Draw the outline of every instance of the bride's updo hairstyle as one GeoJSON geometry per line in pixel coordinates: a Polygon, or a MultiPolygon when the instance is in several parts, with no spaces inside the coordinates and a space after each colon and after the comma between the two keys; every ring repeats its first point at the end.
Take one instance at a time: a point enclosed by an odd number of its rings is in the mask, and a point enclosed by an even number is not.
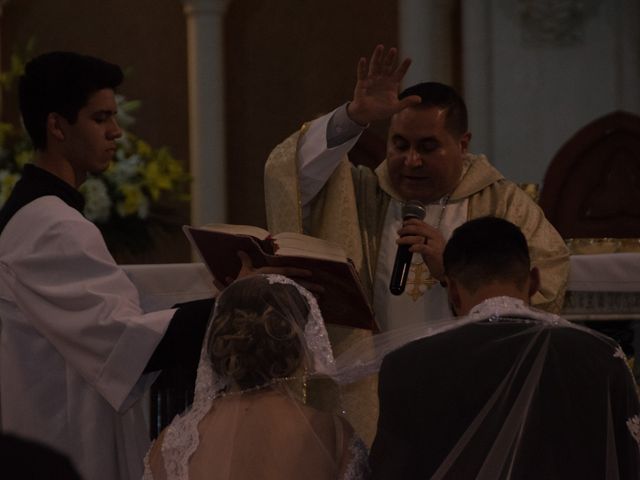
{"type": "Polygon", "coordinates": [[[270,283],[265,276],[255,275],[236,281],[225,289],[218,299],[207,343],[208,353],[214,372],[221,377],[232,379],[241,390],[263,385],[275,379],[293,375],[301,364],[305,352],[302,341],[309,308],[307,302],[292,284],[270,283]]]}

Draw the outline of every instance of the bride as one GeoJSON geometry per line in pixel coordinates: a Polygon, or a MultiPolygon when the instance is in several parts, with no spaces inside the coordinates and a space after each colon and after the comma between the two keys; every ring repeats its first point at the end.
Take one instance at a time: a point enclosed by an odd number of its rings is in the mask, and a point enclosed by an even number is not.
{"type": "Polygon", "coordinates": [[[145,458],[145,479],[165,480],[230,479],[359,479],[368,478],[367,450],[345,419],[304,405],[305,382],[308,376],[334,374],[335,366],[325,327],[315,299],[309,292],[289,279],[278,275],[254,275],[237,281],[225,289],[218,298],[209,330],[202,348],[193,406],[162,431],[145,458]]]}

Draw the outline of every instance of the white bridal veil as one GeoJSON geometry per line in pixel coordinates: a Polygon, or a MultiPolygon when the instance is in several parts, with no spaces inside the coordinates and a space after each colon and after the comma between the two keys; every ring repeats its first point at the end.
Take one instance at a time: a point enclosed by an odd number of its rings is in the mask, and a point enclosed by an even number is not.
{"type": "Polygon", "coordinates": [[[373,342],[358,344],[336,359],[337,379],[343,383],[353,382],[365,375],[379,372],[380,406],[377,435],[371,449],[370,464],[376,478],[495,479],[579,478],[606,479],[639,478],[640,414],[636,387],[622,350],[611,340],[589,329],[574,325],[558,316],[534,309],[511,297],[496,297],[479,304],[465,318],[414,326],[374,336],[373,342]]]}
{"type": "Polygon", "coordinates": [[[239,353],[220,369],[230,372],[240,369],[233,362],[251,357],[266,344],[258,342],[251,328],[268,329],[264,338],[272,347],[298,345],[300,353],[283,352],[282,358],[276,358],[268,365],[262,365],[263,375],[251,385],[239,385],[233,375],[219,375],[214,367],[208,350],[212,343],[204,340],[198,369],[193,406],[185,413],[175,418],[158,439],[145,460],[145,478],[158,480],[271,478],[295,479],[363,478],[362,469],[366,468],[366,452],[346,422],[332,414],[318,411],[303,403],[305,379],[310,376],[335,376],[335,364],[326,329],[316,300],[308,291],[286,277],[275,275],[256,275],[239,280],[223,291],[218,298],[206,338],[219,336],[219,346],[223,349],[232,344],[239,353]],[[232,311],[230,316],[237,325],[223,335],[216,331],[218,317],[232,311]],[[280,359],[299,357],[301,366],[296,372],[284,375],[280,359]],[[245,315],[244,310],[260,308],[260,303],[268,307],[258,321],[245,315]],[[276,321],[269,321],[270,316],[277,316],[276,321]],[[272,295],[276,289],[281,295],[272,295]]]}

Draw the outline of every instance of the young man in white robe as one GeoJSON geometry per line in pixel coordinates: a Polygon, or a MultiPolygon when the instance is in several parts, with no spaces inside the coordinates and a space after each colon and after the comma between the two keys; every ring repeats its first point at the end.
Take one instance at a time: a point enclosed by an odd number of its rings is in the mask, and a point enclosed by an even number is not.
{"type": "Polygon", "coordinates": [[[137,290],[111,256],[97,227],[82,215],[84,200],[78,189],[88,175],[102,172],[108,167],[122,132],[116,121],[117,108],[114,91],[123,79],[121,68],[98,59],[67,52],[51,52],[29,62],[19,83],[20,111],[36,152],[33,164],[26,165],[21,179],[0,212],[0,401],[2,430],[49,445],[68,455],[83,477],[91,480],[138,479],[142,474],[142,460],[150,442],[141,397],[163,367],[180,363],[194,368],[213,302],[211,298],[189,303],[176,308],[146,314],[141,310],[137,290]]]}

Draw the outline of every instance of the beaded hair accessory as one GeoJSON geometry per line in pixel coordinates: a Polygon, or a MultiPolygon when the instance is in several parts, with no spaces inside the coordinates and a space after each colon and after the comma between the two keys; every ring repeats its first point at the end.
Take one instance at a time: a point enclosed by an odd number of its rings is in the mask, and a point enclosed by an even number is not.
{"type": "Polygon", "coordinates": [[[291,285],[295,287],[298,291],[306,300],[310,310],[304,332],[304,339],[311,356],[313,364],[308,367],[308,373],[315,374],[319,374],[331,376],[335,373],[335,363],[327,331],[319,307],[315,298],[309,291],[287,277],[280,275],[268,275],[267,279],[270,284],[278,283],[291,285]]]}

